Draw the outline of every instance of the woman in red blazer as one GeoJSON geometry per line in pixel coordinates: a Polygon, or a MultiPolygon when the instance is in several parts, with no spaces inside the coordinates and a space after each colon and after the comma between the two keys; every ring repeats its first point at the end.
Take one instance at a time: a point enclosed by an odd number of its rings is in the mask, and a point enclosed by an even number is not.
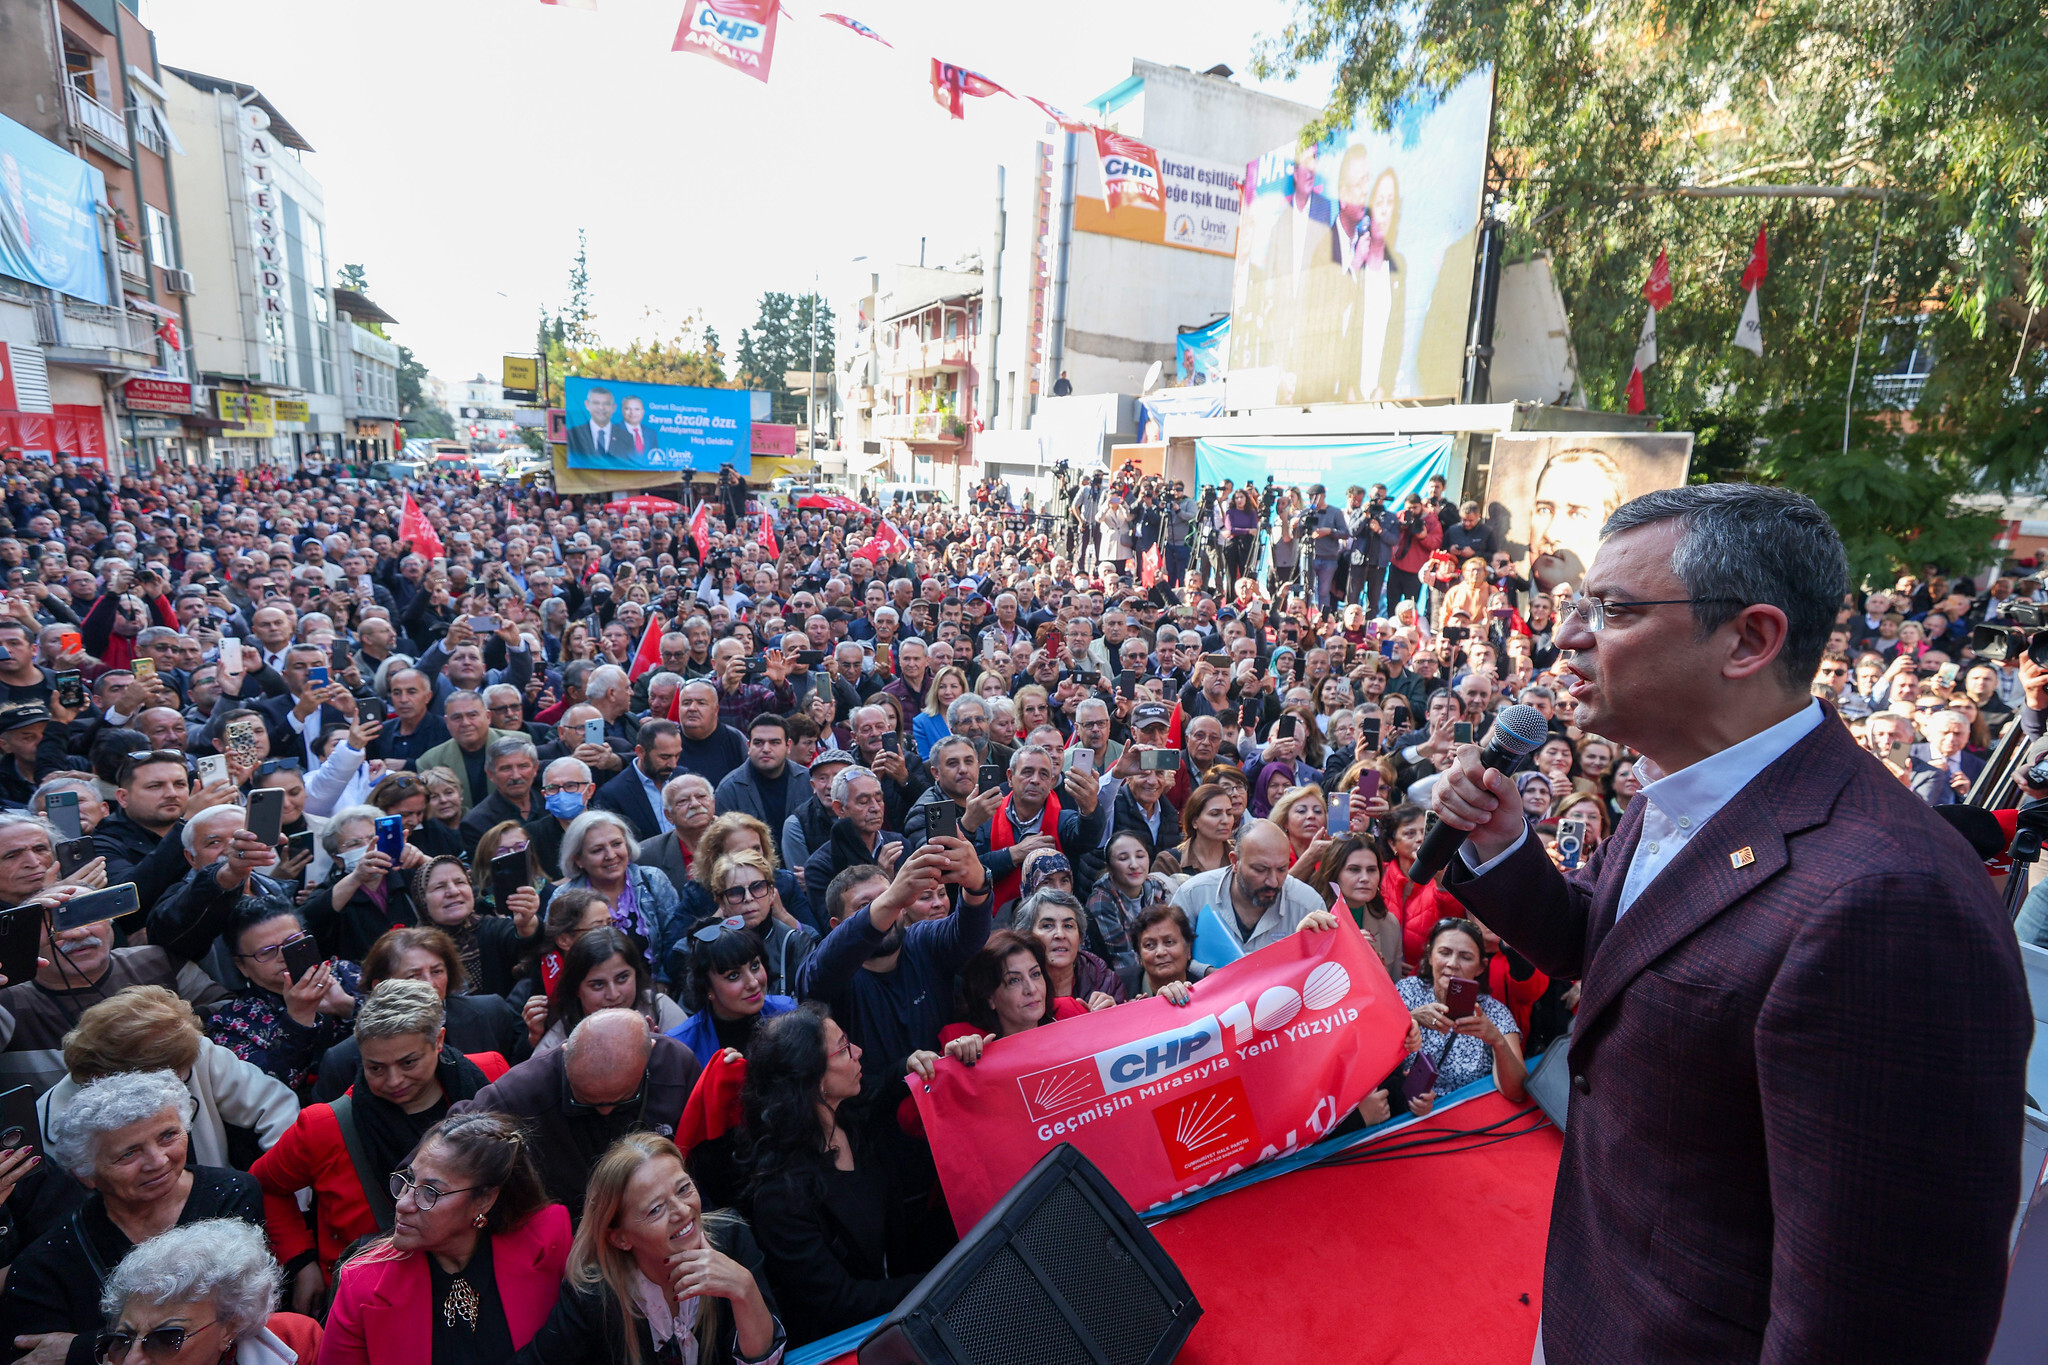
{"type": "Polygon", "coordinates": [[[555,1307],[572,1238],[567,1210],[548,1202],[518,1122],[500,1113],[482,1112],[449,1117],[428,1130],[410,1164],[390,1178],[396,1201],[393,1229],[342,1265],[316,1364],[325,1365],[479,1365],[505,1361],[534,1337],[555,1307]]]}
{"type": "Polygon", "coordinates": [[[408,978],[382,981],[358,1007],[354,1029],[361,1056],[352,1090],[332,1104],[311,1104],[251,1170],[264,1189],[266,1230],[290,1281],[290,1305],[295,1312],[316,1313],[337,1256],[357,1238],[390,1228],[392,1200],[380,1183],[366,1191],[342,1129],[345,1116],[356,1133],[358,1148],[378,1183],[399,1167],[428,1127],[446,1114],[450,1104],[470,1097],[509,1068],[497,1052],[465,1056],[445,1046],[441,999],[430,985],[408,978]],[[315,1232],[310,1232],[296,1199],[297,1190],[313,1189],[315,1232]]]}

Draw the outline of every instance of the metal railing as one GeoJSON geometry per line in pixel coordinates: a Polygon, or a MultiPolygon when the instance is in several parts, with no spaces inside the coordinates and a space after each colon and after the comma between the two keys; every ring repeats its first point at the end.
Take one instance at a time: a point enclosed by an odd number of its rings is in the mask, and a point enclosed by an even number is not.
{"type": "Polygon", "coordinates": [[[67,113],[71,122],[124,158],[128,156],[129,149],[125,123],[119,114],[76,86],[67,83],[63,86],[67,113]]]}
{"type": "Polygon", "coordinates": [[[118,268],[124,277],[146,285],[148,281],[148,271],[147,264],[142,252],[133,247],[117,242],[116,249],[118,268]]]}
{"type": "Polygon", "coordinates": [[[155,356],[157,351],[154,329],[149,320],[120,308],[68,301],[60,305],[49,299],[41,299],[34,304],[38,344],[48,347],[123,350],[155,356]]]}
{"type": "Polygon", "coordinates": [[[161,157],[169,157],[169,148],[167,140],[140,106],[131,106],[136,138],[139,144],[161,157]]]}

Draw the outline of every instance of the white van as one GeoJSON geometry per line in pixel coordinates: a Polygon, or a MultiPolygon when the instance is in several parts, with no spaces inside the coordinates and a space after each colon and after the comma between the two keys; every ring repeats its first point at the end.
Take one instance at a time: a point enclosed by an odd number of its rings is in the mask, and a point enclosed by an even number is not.
{"type": "Polygon", "coordinates": [[[951,507],[953,499],[946,491],[930,485],[900,482],[879,484],[872,489],[875,506],[886,510],[895,500],[899,491],[905,500],[924,505],[936,504],[951,507]]]}

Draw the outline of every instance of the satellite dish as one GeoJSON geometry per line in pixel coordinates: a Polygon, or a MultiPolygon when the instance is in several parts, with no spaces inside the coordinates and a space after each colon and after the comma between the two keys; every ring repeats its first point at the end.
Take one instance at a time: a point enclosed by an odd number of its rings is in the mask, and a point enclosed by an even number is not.
{"type": "Polygon", "coordinates": [[[1158,384],[1163,372],[1163,361],[1155,360],[1147,371],[1140,392],[1151,392],[1158,384]]]}

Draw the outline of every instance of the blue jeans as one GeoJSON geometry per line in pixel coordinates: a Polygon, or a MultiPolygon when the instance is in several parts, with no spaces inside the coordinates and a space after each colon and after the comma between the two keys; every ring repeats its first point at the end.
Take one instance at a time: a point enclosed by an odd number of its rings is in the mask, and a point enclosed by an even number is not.
{"type": "Polygon", "coordinates": [[[1338,558],[1334,557],[1319,557],[1314,560],[1314,569],[1317,605],[1326,610],[1331,607],[1333,581],[1339,565],[1338,558]]]}

